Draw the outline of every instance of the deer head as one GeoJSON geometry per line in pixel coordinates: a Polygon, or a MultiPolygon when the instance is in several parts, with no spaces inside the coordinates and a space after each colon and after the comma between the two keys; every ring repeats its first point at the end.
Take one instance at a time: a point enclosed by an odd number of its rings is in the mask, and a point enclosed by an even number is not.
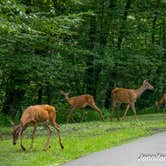
{"type": "Polygon", "coordinates": [[[22,126],[20,124],[18,125],[13,127],[12,136],[13,134],[13,145],[16,145],[18,139],[22,130],[22,126]]]}
{"type": "Polygon", "coordinates": [[[62,91],[60,91],[61,94],[65,96],[65,98],[69,98],[70,91],[66,92],[62,91]]]}
{"type": "Polygon", "coordinates": [[[146,80],[144,80],[143,85],[144,88],[148,90],[154,90],[154,87],[146,80]]]}

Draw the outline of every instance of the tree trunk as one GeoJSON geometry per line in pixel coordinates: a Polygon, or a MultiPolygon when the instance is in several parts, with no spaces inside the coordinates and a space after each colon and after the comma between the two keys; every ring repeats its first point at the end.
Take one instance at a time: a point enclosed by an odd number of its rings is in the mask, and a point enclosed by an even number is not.
{"type": "Polygon", "coordinates": [[[7,114],[11,113],[10,112],[11,105],[13,104],[13,99],[14,101],[13,96],[14,98],[14,93],[9,91],[10,90],[6,90],[5,94],[6,92],[5,97],[2,109],[2,113],[7,114]]]}
{"type": "Polygon", "coordinates": [[[47,99],[47,103],[50,104],[51,104],[51,87],[49,83],[48,82],[46,87],[47,99]]]}
{"type": "Polygon", "coordinates": [[[155,14],[152,21],[152,46],[155,42],[155,30],[157,17],[156,14],[155,14]]]}
{"type": "Polygon", "coordinates": [[[166,30],[165,17],[163,17],[162,26],[162,47],[166,49],[166,30]]]}
{"type": "MultiPolygon", "coordinates": [[[[109,4],[108,8],[105,9],[106,11],[102,21],[100,21],[102,25],[103,24],[101,27],[100,40],[100,44],[101,48],[103,48],[107,45],[108,41],[108,39],[110,31],[112,31],[113,27],[112,26],[113,16],[116,8],[117,2],[117,0],[110,0],[109,3],[109,4]]],[[[102,9],[103,10],[104,10],[104,5],[102,9]]],[[[101,12],[103,13],[103,11],[101,12]]]]}
{"type": "MultiPolygon", "coordinates": [[[[89,93],[95,96],[94,81],[94,66],[93,68],[94,62],[94,56],[93,54],[89,54],[87,57],[87,61],[86,64],[87,68],[85,76],[86,88],[87,93],[89,93]]],[[[90,21],[89,39],[89,42],[87,44],[88,49],[91,50],[94,48],[94,44],[96,40],[95,36],[96,34],[96,16],[91,16],[90,21]]]]}
{"type": "MultiPolygon", "coordinates": [[[[115,89],[115,84],[113,80],[111,79],[109,79],[108,86],[107,88],[105,101],[104,106],[109,109],[111,105],[111,93],[112,91],[114,87],[115,89]]],[[[112,72],[114,73],[111,73],[109,77],[112,78],[114,78],[116,81],[116,73],[112,72]]]]}
{"type": "Polygon", "coordinates": [[[41,104],[42,102],[42,98],[43,90],[43,86],[41,85],[39,85],[38,93],[37,98],[37,104],[41,104]]]}
{"type": "Polygon", "coordinates": [[[20,107],[20,101],[21,103],[23,96],[24,98],[25,90],[21,89],[17,89],[14,87],[9,87],[7,84],[5,95],[5,97],[2,109],[2,113],[7,114],[14,115],[12,116],[16,115],[17,112],[16,112],[20,107]]]}
{"type": "MultiPolygon", "coordinates": [[[[100,44],[103,44],[103,47],[107,45],[109,34],[111,30],[112,32],[113,27],[112,25],[114,13],[116,9],[117,4],[117,0],[110,0],[109,3],[108,9],[107,10],[106,17],[104,23],[105,27],[104,32],[105,30],[104,34],[103,39],[104,37],[103,43],[100,44]]],[[[111,90],[113,89],[114,85],[115,84],[111,81],[113,80],[111,79],[112,77],[111,70],[108,75],[108,78],[110,78],[107,82],[108,82],[106,89],[105,96],[104,107],[109,108],[111,104],[111,90]],[[111,77],[109,76],[111,75],[111,77]]],[[[112,42],[113,44],[113,40],[114,40],[112,36],[112,42]]]]}
{"type": "Polygon", "coordinates": [[[24,90],[25,84],[25,83],[23,79],[19,79],[23,77],[20,76],[22,75],[21,71],[10,71],[8,75],[4,75],[8,78],[4,79],[6,80],[4,84],[5,84],[5,95],[3,104],[2,108],[2,112],[5,114],[10,114],[12,116],[16,115],[17,112],[15,111],[19,110],[20,106],[21,106],[20,103],[22,102],[25,92],[25,88],[24,90]],[[19,75],[20,73],[21,73],[21,75],[19,75]],[[18,84],[19,86],[19,87],[17,86],[18,84]]]}
{"type": "Polygon", "coordinates": [[[122,22],[120,28],[118,37],[117,46],[118,49],[121,49],[122,42],[125,34],[126,28],[126,23],[128,14],[128,10],[130,9],[131,4],[131,0],[127,0],[124,11],[122,18],[122,22]]]}

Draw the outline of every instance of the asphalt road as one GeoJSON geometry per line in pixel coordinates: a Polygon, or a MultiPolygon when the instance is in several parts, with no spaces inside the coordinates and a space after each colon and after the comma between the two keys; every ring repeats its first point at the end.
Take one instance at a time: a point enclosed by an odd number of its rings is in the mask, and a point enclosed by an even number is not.
{"type": "Polygon", "coordinates": [[[141,138],[133,142],[126,144],[110,149],[99,152],[94,153],[84,157],[82,157],[76,160],[71,161],[63,165],[64,166],[166,166],[166,132],[162,132],[148,137],[141,138]]]}

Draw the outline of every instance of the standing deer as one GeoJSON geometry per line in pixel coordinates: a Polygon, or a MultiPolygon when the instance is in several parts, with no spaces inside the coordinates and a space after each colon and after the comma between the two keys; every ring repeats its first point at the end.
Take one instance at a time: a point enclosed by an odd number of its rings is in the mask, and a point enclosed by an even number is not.
{"type": "Polygon", "coordinates": [[[135,103],[138,97],[140,97],[142,93],[146,90],[154,90],[154,87],[147,82],[149,81],[145,80],[144,79],[143,84],[140,88],[136,89],[132,89],[118,88],[113,89],[112,94],[112,102],[113,108],[111,116],[111,120],[113,115],[114,110],[118,111],[117,112],[117,120],[120,121],[119,113],[118,108],[120,107],[121,103],[126,103],[128,104],[125,111],[123,118],[124,120],[125,118],[127,113],[130,107],[131,107],[134,113],[135,119],[137,122],[138,120],[136,114],[135,103]]]}
{"type": "Polygon", "coordinates": [[[46,142],[44,150],[47,150],[52,132],[52,130],[49,126],[48,124],[50,123],[57,131],[58,136],[59,138],[59,142],[62,149],[64,148],[64,147],[61,142],[60,132],[60,128],[58,124],[56,122],[56,111],[54,107],[49,105],[36,105],[34,106],[29,106],[23,113],[21,117],[20,121],[18,125],[13,127],[12,136],[13,134],[13,145],[16,145],[17,140],[19,137],[20,135],[20,143],[21,147],[25,152],[25,147],[23,146],[22,139],[23,132],[31,123],[34,127],[32,133],[32,139],[30,149],[32,152],[35,133],[37,126],[39,123],[43,123],[47,128],[49,132],[47,142],[46,142]]]}
{"type": "MultiPolygon", "coordinates": [[[[66,92],[61,91],[61,94],[65,96],[65,98],[69,104],[70,106],[70,111],[68,115],[67,122],[67,124],[72,117],[72,114],[75,109],[82,108],[86,108],[84,107],[89,106],[91,107],[96,111],[98,112],[101,119],[103,120],[103,116],[101,110],[96,106],[93,96],[92,96],[88,94],[86,94],[78,96],[73,97],[69,97],[70,92],[64,93],[66,92]]],[[[87,111],[86,113],[83,109],[83,114],[81,122],[82,122],[84,118],[87,113],[87,111]]]]}
{"type": "Polygon", "coordinates": [[[156,104],[157,111],[159,111],[161,105],[164,105],[164,111],[166,111],[166,93],[164,93],[162,97],[161,97],[159,101],[156,101],[155,106],[156,104]]]}

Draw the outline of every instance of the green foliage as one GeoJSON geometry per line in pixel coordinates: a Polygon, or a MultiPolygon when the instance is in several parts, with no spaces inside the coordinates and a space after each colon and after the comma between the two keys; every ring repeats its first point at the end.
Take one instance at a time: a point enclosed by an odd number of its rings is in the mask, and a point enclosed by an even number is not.
{"type": "Polygon", "coordinates": [[[0,126],[7,126],[7,127],[11,126],[11,116],[7,116],[1,113],[0,114],[0,126]]]}
{"type": "MultiPolygon", "coordinates": [[[[41,0],[28,1],[22,0],[4,0],[0,2],[0,34],[1,32],[0,41],[0,111],[13,117],[19,118],[23,110],[28,106],[34,104],[46,103],[54,105],[59,112],[60,122],[65,121],[68,111],[64,112],[60,110],[69,110],[59,92],[62,90],[68,91],[70,88],[72,96],[81,94],[88,93],[94,96],[98,106],[102,108],[111,106],[111,90],[115,87],[137,88],[141,85],[144,79],[148,79],[155,88],[154,92],[145,92],[138,101],[137,106],[138,110],[145,107],[150,108],[160,97],[165,89],[166,66],[165,63],[166,41],[165,28],[166,4],[163,0],[158,3],[145,0],[141,1],[115,0],[98,1],[82,0],[49,1],[41,0]]],[[[87,119],[88,121],[96,119],[96,114],[91,114],[87,119]]],[[[80,119],[82,112],[77,110],[75,119],[80,119]]]]}

